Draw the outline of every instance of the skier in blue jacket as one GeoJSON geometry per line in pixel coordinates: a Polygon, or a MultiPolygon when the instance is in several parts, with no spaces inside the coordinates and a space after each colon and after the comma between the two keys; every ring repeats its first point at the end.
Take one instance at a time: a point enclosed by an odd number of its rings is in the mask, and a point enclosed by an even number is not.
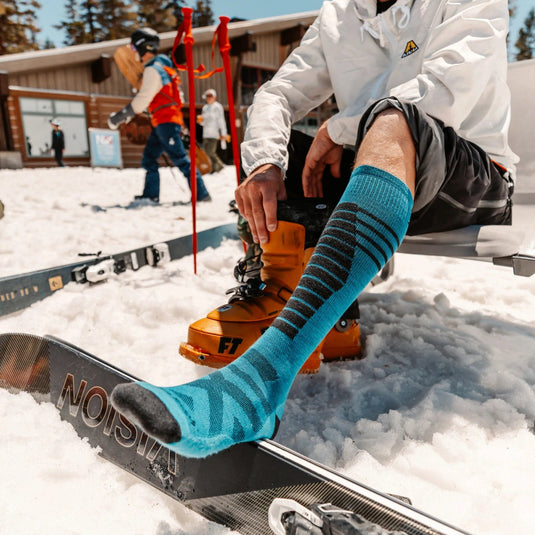
{"type": "MultiPolygon", "coordinates": [[[[121,124],[130,120],[136,115],[148,110],[153,128],[145,147],[142,159],[142,166],[146,171],[144,191],[135,199],[146,199],[159,203],[160,183],[158,159],[164,151],[190,182],[191,164],[182,142],[181,133],[184,126],[182,110],[182,97],[180,87],[180,79],[170,59],[162,54],[157,54],[160,41],[156,32],[150,28],[143,28],[135,31],[131,38],[132,45],[144,66],[142,86],[135,97],[127,106],[118,112],[110,115],[108,122],[110,128],[117,129],[121,124]]],[[[197,201],[211,201],[210,196],[198,169],[196,175],[197,201]]]]}

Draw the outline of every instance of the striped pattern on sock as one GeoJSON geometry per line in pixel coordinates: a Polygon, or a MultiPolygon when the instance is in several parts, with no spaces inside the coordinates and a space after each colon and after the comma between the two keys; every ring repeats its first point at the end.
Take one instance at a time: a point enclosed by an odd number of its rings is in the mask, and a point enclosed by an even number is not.
{"type": "MultiPolygon", "coordinates": [[[[412,207],[412,197],[407,187],[397,178],[376,168],[365,166],[355,170],[343,196],[328,222],[295,292],[270,328],[240,358],[218,371],[194,382],[173,387],[158,387],[145,383],[138,384],[155,394],[162,404],[166,423],[174,418],[180,431],[180,440],[167,446],[186,457],[201,457],[218,452],[236,443],[271,437],[276,430],[292,383],[303,363],[370,280],[391,256],[406,232],[412,207]]],[[[137,391],[133,391],[126,403],[132,417],[144,410],[137,391]]],[[[128,385],[124,386],[123,399],[128,397],[128,385]]]]}
{"type": "Polygon", "coordinates": [[[305,325],[324,304],[337,292],[351,293],[351,297],[343,300],[352,302],[377,271],[381,269],[391,257],[399,245],[406,231],[413,199],[407,197],[408,189],[396,177],[367,166],[357,170],[341,201],[336,208],[327,224],[298,286],[286,306],[272,325],[293,340],[305,325]],[[391,203],[399,195],[398,182],[406,191],[400,196],[404,214],[400,219],[399,212],[390,214],[385,218],[378,217],[371,212],[377,213],[377,209],[370,205],[376,204],[383,211],[381,204],[387,201],[387,206],[397,211],[396,202],[391,203]],[[358,191],[363,188],[369,189],[369,181],[376,185],[378,180],[390,182],[395,179],[390,192],[385,192],[383,187],[378,195],[376,190],[375,198],[358,191]],[[363,174],[372,175],[373,180],[362,181],[363,174]],[[359,203],[344,201],[353,198],[359,199],[359,203]]]}
{"type": "Polygon", "coordinates": [[[236,442],[241,442],[246,438],[246,434],[257,434],[265,424],[266,419],[273,415],[277,407],[271,405],[269,397],[273,397],[268,385],[272,384],[278,380],[279,376],[276,370],[262,354],[252,349],[248,358],[254,360],[255,372],[259,375],[254,380],[244,361],[239,365],[230,367],[226,373],[216,372],[176,390],[170,389],[166,392],[191,420],[195,421],[195,414],[200,412],[208,415],[209,423],[206,430],[209,436],[219,436],[225,431],[236,442]],[[222,428],[226,418],[223,412],[227,412],[227,418],[232,418],[233,424],[230,433],[222,428]]]}

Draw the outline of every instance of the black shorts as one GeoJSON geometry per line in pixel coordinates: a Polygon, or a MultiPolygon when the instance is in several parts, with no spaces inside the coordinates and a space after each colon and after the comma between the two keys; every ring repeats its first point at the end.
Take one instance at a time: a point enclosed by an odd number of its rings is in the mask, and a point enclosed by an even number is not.
{"type": "MultiPolygon", "coordinates": [[[[368,109],[361,120],[355,148],[357,151],[364,136],[378,114],[388,108],[397,108],[405,114],[416,148],[416,184],[414,205],[408,231],[410,235],[444,231],[471,225],[506,225],[511,223],[513,184],[506,169],[491,160],[481,148],[457,135],[453,129],[446,126],[440,121],[420,111],[416,105],[405,103],[392,97],[377,102],[368,109]]],[[[293,131],[289,143],[289,164],[286,180],[286,187],[290,201],[304,198],[301,180],[303,166],[312,138],[300,132],[293,131]]],[[[355,157],[355,150],[344,149],[341,167],[341,178],[332,177],[326,168],[323,180],[324,201],[330,204],[336,204],[344,191],[352,171],[355,157]]]]}

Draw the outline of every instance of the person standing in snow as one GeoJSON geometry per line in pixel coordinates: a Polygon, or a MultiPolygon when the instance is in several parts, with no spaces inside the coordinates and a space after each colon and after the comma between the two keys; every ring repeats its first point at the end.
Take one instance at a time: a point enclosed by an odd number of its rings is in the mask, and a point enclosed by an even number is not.
{"type": "Polygon", "coordinates": [[[64,133],[61,128],[61,125],[58,119],[52,119],[50,123],[52,124],[51,146],[50,150],[54,152],[54,156],[58,166],[62,167],[64,166],[63,159],[63,155],[65,148],[65,142],[64,133]]]}
{"type": "Polygon", "coordinates": [[[203,93],[203,99],[207,102],[203,106],[202,113],[198,118],[199,123],[203,126],[203,148],[210,160],[212,167],[212,172],[219,172],[224,168],[224,164],[217,154],[217,151],[220,141],[225,143],[229,141],[225,119],[223,107],[217,100],[217,94],[215,89],[209,89],[203,93]]]}
{"type": "MultiPolygon", "coordinates": [[[[392,256],[406,234],[438,232],[474,224],[510,224],[516,157],[509,147],[510,95],[506,84],[508,16],[508,0],[438,0],[432,3],[415,0],[332,0],[324,3],[316,20],[271,81],[260,87],[248,112],[248,123],[241,151],[246,178],[235,191],[238,208],[249,223],[254,241],[263,248],[263,257],[279,255],[292,244],[291,254],[276,257],[293,279],[285,282],[283,270],[261,268],[268,275],[264,290],[261,286],[220,308],[206,318],[207,323],[189,327],[199,352],[226,329],[226,314],[242,321],[243,336],[261,307],[275,310],[273,287],[279,296],[291,294],[270,327],[237,359],[228,350],[226,367],[191,383],[167,388],[146,384],[119,385],[112,394],[113,404],[158,440],[183,456],[204,457],[237,443],[275,436],[293,379],[364,288],[392,256]],[[334,94],[339,111],[322,124],[313,140],[292,134],[290,126],[334,94]],[[316,244],[313,235],[321,205],[335,204],[316,244]],[[301,277],[294,276],[299,264],[305,264],[303,247],[316,245],[301,277]]],[[[236,336],[221,346],[236,347],[240,337],[236,336]]]]}
{"type": "MultiPolygon", "coordinates": [[[[182,97],[180,87],[180,79],[170,59],[162,54],[157,54],[160,41],[157,33],[152,28],[143,28],[134,31],[131,37],[131,45],[144,66],[142,86],[131,102],[121,110],[110,115],[107,125],[112,129],[117,129],[121,124],[129,121],[138,114],[142,113],[147,109],[151,116],[152,131],[147,141],[142,158],[142,166],[146,171],[144,190],[141,195],[135,196],[137,200],[145,199],[159,203],[160,183],[158,159],[164,151],[175,164],[190,182],[191,163],[186,153],[181,137],[181,132],[184,125],[182,111],[182,97]]],[[[196,172],[197,201],[212,201],[199,171],[196,172]]]]}

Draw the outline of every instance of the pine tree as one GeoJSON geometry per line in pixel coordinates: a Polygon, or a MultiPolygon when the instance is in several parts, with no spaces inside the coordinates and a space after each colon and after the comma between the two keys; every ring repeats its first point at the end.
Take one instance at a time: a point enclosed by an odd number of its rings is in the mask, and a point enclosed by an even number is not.
{"type": "Polygon", "coordinates": [[[81,5],[81,18],[84,23],[84,27],[86,28],[87,42],[93,43],[101,41],[102,31],[97,22],[97,15],[99,8],[99,4],[98,0],[82,0],[81,5]]]}
{"type": "Polygon", "coordinates": [[[56,47],[54,43],[50,38],[46,38],[45,43],[44,41],[43,49],[52,49],[56,48],[56,47]]]}
{"type": "MultiPolygon", "coordinates": [[[[510,21],[514,16],[516,11],[516,0],[508,0],[508,5],[509,17],[510,21]]],[[[507,50],[508,49],[509,50],[510,39],[511,35],[509,31],[506,37],[507,50]]]]}
{"type": "Polygon", "coordinates": [[[136,26],[136,19],[137,15],[131,2],[127,0],[100,0],[99,5],[99,9],[96,15],[96,19],[102,31],[102,36],[103,40],[112,40],[130,36],[136,26]]]}
{"type": "Polygon", "coordinates": [[[192,20],[192,26],[195,27],[209,26],[214,24],[214,15],[211,6],[211,0],[197,0],[194,10],[192,20]]]}
{"type": "Polygon", "coordinates": [[[184,1],[178,0],[164,3],[160,0],[136,0],[138,7],[137,11],[138,17],[138,25],[141,27],[150,27],[159,33],[172,31],[177,29],[182,19],[181,9],[186,5],[184,1]]]}
{"type": "Polygon", "coordinates": [[[99,0],[66,0],[65,5],[65,9],[67,13],[67,20],[62,21],[54,27],[60,29],[64,29],[66,34],[63,43],[68,46],[81,44],[94,43],[102,41],[104,33],[99,25],[97,21],[97,14],[100,8],[99,4],[99,0]]]}
{"type": "Polygon", "coordinates": [[[515,55],[517,61],[528,59],[532,59],[534,57],[535,49],[535,9],[531,9],[527,17],[524,22],[524,27],[520,29],[518,38],[515,44],[515,46],[519,52],[515,55]]]}
{"type": "Polygon", "coordinates": [[[5,0],[0,2],[0,55],[21,52],[38,49],[36,34],[41,30],[37,27],[37,10],[41,7],[40,3],[35,0],[5,0]]]}
{"type": "Polygon", "coordinates": [[[510,18],[514,16],[516,12],[516,0],[509,0],[508,3],[509,16],[510,18]]]}
{"type": "Polygon", "coordinates": [[[175,20],[175,30],[181,24],[183,20],[182,9],[183,7],[187,7],[187,2],[184,0],[171,0],[167,3],[166,8],[171,10],[172,15],[175,20]]]}
{"type": "Polygon", "coordinates": [[[65,10],[67,14],[67,20],[62,20],[59,24],[54,26],[57,29],[63,29],[66,35],[62,43],[67,46],[92,42],[89,34],[86,30],[86,25],[81,17],[81,9],[78,0],[67,0],[65,6],[65,10]]]}

